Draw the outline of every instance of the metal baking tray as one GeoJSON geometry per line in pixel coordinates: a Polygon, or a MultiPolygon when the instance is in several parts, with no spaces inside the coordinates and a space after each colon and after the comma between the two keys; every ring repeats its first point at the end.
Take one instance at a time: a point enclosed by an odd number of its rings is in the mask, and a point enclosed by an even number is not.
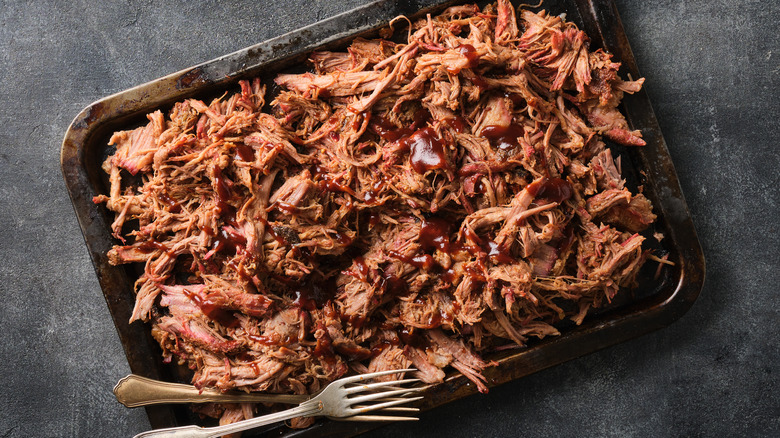
{"type": "MultiPolygon", "coordinates": [[[[173,381],[187,381],[186,371],[162,363],[159,347],[151,337],[148,324],[128,323],[134,302],[133,284],[139,272],[133,266],[110,266],[105,253],[115,244],[110,228],[114,217],[104,207],[93,204],[92,197],[107,192],[107,179],[100,167],[108,152],[108,139],[114,131],[147,123],[144,115],[158,108],[169,109],[174,102],[190,97],[209,98],[237,88],[237,80],[259,76],[268,81],[281,71],[301,71],[310,52],[318,48],[333,49],[343,48],[356,36],[372,37],[393,18],[399,15],[414,17],[437,12],[458,2],[447,2],[422,10],[413,2],[381,0],[267,41],[104,98],[88,106],[74,119],[65,136],[61,152],[62,172],[89,252],[132,372],[152,378],[173,381]]],[[[657,253],[667,254],[676,265],[664,269],[660,277],[654,279],[655,263],[647,263],[640,275],[640,288],[618,294],[621,298],[608,307],[590,315],[581,326],[562,327],[560,336],[539,341],[522,350],[508,351],[486,357],[500,364],[483,372],[490,386],[495,386],[661,328],[681,317],[696,300],[704,281],[705,261],[673,164],[646,93],[642,91],[624,98],[622,109],[632,129],[641,129],[647,143],[646,147],[628,148],[612,145],[613,153],[622,157],[624,174],[632,188],[642,184],[646,196],[652,201],[659,220],[646,233],[660,232],[665,236],[659,244],[652,238],[647,239],[657,253]]],[[[546,0],[542,7],[554,14],[564,13],[590,36],[592,48],[602,47],[623,64],[621,73],[636,78],[640,76],[615,6],[611,0],[546,0]]],[[[339,436],[354,435],[373,428],[378,424],[337,422],[320,419],[311,428],[295,431],[279,425],[259,432],[271,436],[339,436]]],[[[458,372],[451,372],[443,383],[428,390],[420,408],[430,409],[474,393],[476,388],[458,372]]],[[[189,424],[198,421],[185,405],[146,407],[150,423],[155,428],[189,424]]]]}

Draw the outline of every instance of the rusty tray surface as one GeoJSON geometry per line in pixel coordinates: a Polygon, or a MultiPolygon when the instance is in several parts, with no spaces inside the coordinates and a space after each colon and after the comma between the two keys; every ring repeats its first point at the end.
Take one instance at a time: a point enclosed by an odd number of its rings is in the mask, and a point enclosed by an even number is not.
{"type": "MultiPolygon", "coordinates": [[[[93,196],[107,192],[107,179],[100,166],[108,153],[108,139],[114,131],[141,124],[146,114],[158,108],[169,109],[174,102],[191,97],[214,97],[227,89],[236,89],[238,80],[259,76],[267,81],[279,72],[302,68],[310,51],[343,47],[356,36],[371,37],[397,15],[413,17],[438,12],[451,5],[465,2],[445,2],[421,11],[409,1],[380,0],[264,42],[104,98],[86,107],[73,121],[64,138],[61,154],[62,172],[100,284],[133,373],[161,380],[188,382],[184,370],[162,363],[159,345],[151,337],[148,323],[128,323],[134,304],[133,284],[138,274],[133,266],[110,266],[106,254],[115,243],[111,235],[112,214],[92,201],[93,196]]],[[[612,306],[588,316],[581,326],[561,327],[561,336],[532,343],[526,348],[486,356],[500,364],[483,371],[489,386],[495,386],[661,328],[681,317],[695,301],[704,282],[705,260],[673,164],[646,93],[642,91],[624,97],[622,109],[632,129],[641,129],[647,146],[638,148],[626,148],[608,143],[615,154],[622,156],[624,172],[630,186],[642,185],[658,216],[656,224],[644,233],[661,232],[665,237],[659,244],[652,238],[647,241],[656,252],[669,255],[675,266],[665,268],[659,279],[652,278],[656,267],[645,267],[640,275],[640,288],[623,294],[612,306]]],[[[622,63],[621,74],[639,78],[639,73],[613,0],[547,0],[542,7],[555,14],[564,13],[591,37],[591,48],[602,47],[622,63]]],[[[275,436],[350,436],[375,428],[379,424],[338,422],[320,419],[309,429],[292,430],[283,426],[273,426],[253,432],[275,436]]],[[[459,373],[451,372],[443,383],[430,388],[419,405],[424,411],[476,392],[475,386],[459,373]]],[[[145,408],[153,428],[189,424],[198,421],[185,405],[159,405],[145,408]]]]}

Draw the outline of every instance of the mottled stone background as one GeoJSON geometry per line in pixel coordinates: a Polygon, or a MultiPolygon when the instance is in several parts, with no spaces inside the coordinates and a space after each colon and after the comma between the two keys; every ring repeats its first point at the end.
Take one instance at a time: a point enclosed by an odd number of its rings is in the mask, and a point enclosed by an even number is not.
{"type": "MultiPolygon", "coordinates": [[[[422,415],[420,423],[388,426],[367,435],[379,437],[498,436],[780,436],[778,272],[778,185],[780,176],[778,146],[779,11],[777,1],[704,1],[616,0],[627,33],[678,172],[708,263],[707,283],[694,307],[673,326],[624,344],[582,358],[422,415]]],[[[89,259],[63,183],[59,165],[60,142],[70,121],[81,109],[96,99],[351,9],[365,1],[134,1],[32,1],[0,1],[0,334],[0,437],[97,436],[131,436],[149,427],[143,410],[127,410],[112,399],[111,386],[129,371],[89,259]]]]}

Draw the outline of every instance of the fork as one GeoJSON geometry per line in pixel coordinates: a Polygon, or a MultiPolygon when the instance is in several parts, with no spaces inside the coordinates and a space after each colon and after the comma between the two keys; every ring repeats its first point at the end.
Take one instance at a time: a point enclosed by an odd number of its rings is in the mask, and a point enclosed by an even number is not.
{"type": "Polygon", "coordinates": [[[234,392],[225,393],[213,388],[205,388],[200,390],[194,386],[155,380],[133,374],[121,378],[114,388],[113,392],[117,400],[125,406],[131,408],[156,404],[183,403],[229,402],[234,403],[253,402],[295,404],[299,404],[310,399],[313,395],[277,394],[234,392]]]}
{"type": "MultiPolygon", "coordinates": [[[[193,425],[154,430],[138,434],[133,438],[148,438],[152,437],[163,438],[201,438],[216,437],[298,417],[327,416],[336,419],[356,419],[360,421],[415,421],[416,417],[370,415],[361,415],[380,409],[395,408],[399,405],[419,400],[424,397],[403,397],[425,388],[392,388],[400,385],[419,381],[419,379],[409,379],[372,383],[358,383],[370,379],[386,375],[412,371],[415,369],[401,369],[358,375],[340,379],[332,382],[313,398],[302,403],[298,406],[287,410],[226,425],[206,428],[193,425]],[[365,391],[370,393],[362,395],[365,391]]],[[[404,408],[405,411],[416,411],[416,408],[404,408]]]]}

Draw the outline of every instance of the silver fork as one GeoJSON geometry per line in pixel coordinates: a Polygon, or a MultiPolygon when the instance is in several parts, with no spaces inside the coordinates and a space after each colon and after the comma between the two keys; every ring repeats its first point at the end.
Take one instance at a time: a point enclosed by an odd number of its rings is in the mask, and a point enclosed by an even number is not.
{"type": "Polygon", "coordinates": [[[299,404],[310,399],[313,395],[278,394],[258,393],[232,392],[224,393],[215,388],[207,388],[199,389],[194,386],[169,382],[160,381],[136,375],[131,374],[121,379],[112,390],[118,402],[130,408],[158,404],[183,403],[205,403],[209,402],[226,403],[272,403],[299,404]]]}
{"type": "MultiPolygon", "coordinates": [[[[340,379],[333,382],[313,398],[291,409],[222,426],[205,428],[193,425],[148,431],[137,435],[133,438],[157,437],[162,438],[198,438],[217,437],[297,417],[326,416],[339,419],[348,417],[360,421],[415,421],[416,417],[370,415],[361,415],[380,409],[400,409],[396,406],[422,399],[422,397],[404,397],[423,388],[407,388],[397,389],[398,385],[420,381],[417,379],[410,379],[373,383],[357,383],[377,377],[404,372],[414,371],[414,369],[400,369],[359,375],[340,379]],[[371,392],[360,396],[361,393],[371,392]]],[[[417,411],[417,408],[407,408],[403,411],[417,411]]]]}

